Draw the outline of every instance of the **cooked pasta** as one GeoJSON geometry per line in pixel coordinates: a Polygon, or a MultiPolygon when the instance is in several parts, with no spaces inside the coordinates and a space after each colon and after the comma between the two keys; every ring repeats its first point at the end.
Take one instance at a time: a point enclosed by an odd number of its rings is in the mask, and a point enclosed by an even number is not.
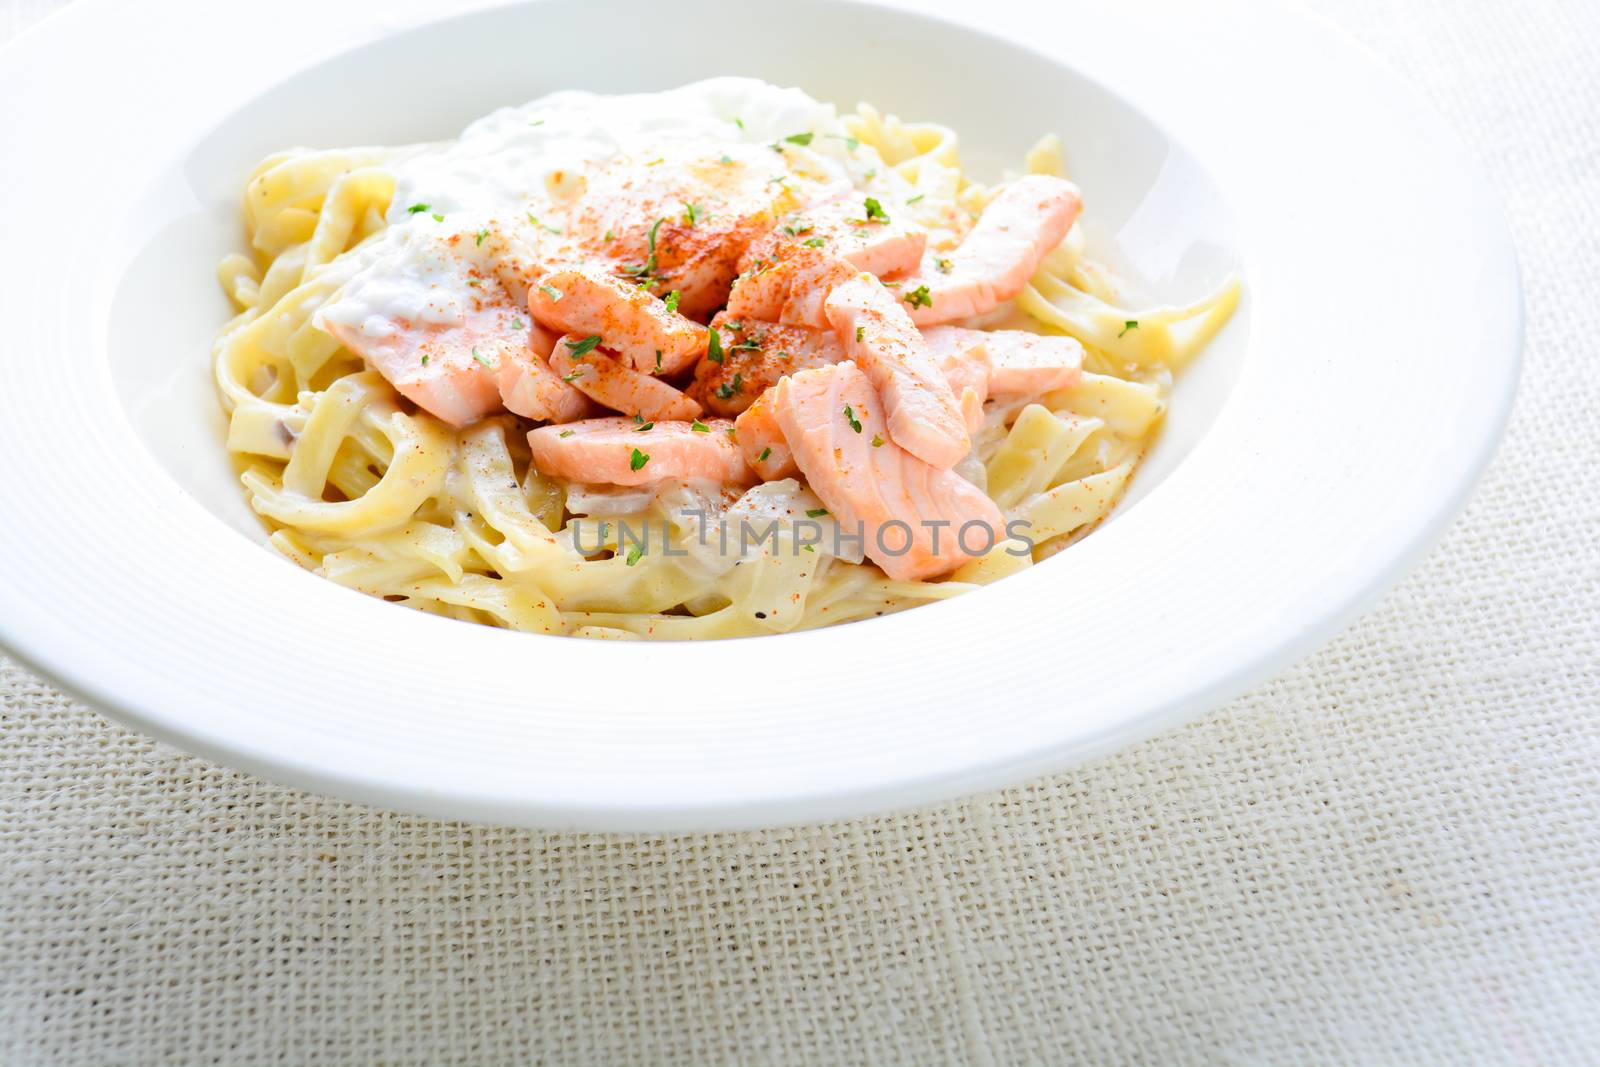
{"type": "MultiPolygon", "coordinates": [[[[962,173],[955,132],[938,124],[904,122],[865,105],[844,117],[798,93],[739,79],[719,79],[667,93],[619,98],[567,92],[494,114],[448,145],[281,152],[261,162],[243,195],[249,251],[225,257],[218,278],[239,312],[216,337],[214,370],[247,497],[281,553],[334,582],[432,614],[534,632],[617,639],[703,639],[792,631],[871,617],[954,595],[1025,569],[1088,532],[1113,508],[1162,423],[1171,379],[1227,321],[1239,296],[1235,278],[1183,308],[1132,306],[1113,273],[1087,256],[1078,224],[1034,264],[1020,290],[962,319],[941,337],[988,368],[953,462],[924,458],[942,447],[896,387],[904,370],[873,345],[876,300],[926,318],[966,267],[962,246],[1021,175],[987,186],[962,173]],[[980,492],[1006,521],[991,545],[950,550],[919,570],[877,558],[843,530],[849,487],[806,467],[807,382],[880,400],[842,408],[840,431],[882,472],[886,455],[953,494],[980,492]],[[825,257],[887,222],[921,257],[914,270],[829,283],[825,308],[836,328],[850,309],[846,288],[866,303],[849,329],[804,333],[831,352],[801,366],[765,340],[810,328],[777,315],[761,330],[733,317],[741,299],[814,253],[825,257]],[[1074,341],[1074,367],[1052,379],[996,368],[992,353],[1011,330],[1074,341]],[[682,176],[716,164],[748,178],[651,218],[616,202],[655,195],[653,169],[682,176]],[[606,329],[582,325],[583,284],[637,315],[656,362],[628,362],[627,347],[606,329]],[[626,430],[627,477],[685,456],[683,474],[623,485],[579,467],[626,430]],[[626,292],[565,262],[585,225],[620,252],[610,261],[626,292]],[[733,289],[702,286],[672,253],[688,247],[706,264],[745,257],[733,289]],[[753,452],[754,419],[770,404],[774,448],[753,452]],[[505,337],[510,329],[562,337],[549,352],[505,337]],[[793,450],[799,469],[770,479],[756,473],[793,450]],[[770,195],[777,206],[741,215],[746,199],[770,195]],[[766,535],[727,547],[730,526],[766,535]],[[820,202],[849,205],[832,230],[820,202]],[[840,345],[862,380],[845,379],[840,345]]],[[[1024,161],[1039,189],[1067,188],[1059,141],[1047,136],[1024,161]]]]}

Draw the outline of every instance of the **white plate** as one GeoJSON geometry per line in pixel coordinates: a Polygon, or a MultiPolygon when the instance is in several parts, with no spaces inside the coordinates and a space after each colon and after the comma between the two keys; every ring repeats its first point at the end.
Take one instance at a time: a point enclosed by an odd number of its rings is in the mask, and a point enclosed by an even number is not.
{"type": "Polygon", "coordinates": [[[269,17],[201,0],[150,7],[86,0],[26,35],[0,55],[0,126],[0,319],[8,325],[0,403],[0,638],[24,661],[112,713],[188,749],[291,783],[389,807],[496,822],[609,829],[726,827],[814,820],[939,798],[1052,770],[1119,746],[1234,695],[1314,647],[1414,562],[1461,504],[1496,443],[1515,387],[1522,319],[1514,255],[1496,203],[1460,145],[1390,74],[1303,13],[1253,4],[852,5],[811,0],[675,3],[669,13],[618,2],[488,8],[418,29],[437,5],[421,0],[354,5],[278,0],[269,17]],[[1101,240],[1159,297],[1189,298],[1235,266],[1248,286],[1236,320],[1179,386],[1168,432],[1123,510],[1094,536],[1024,575],[946,603],[829,631],[698,645],[589,642],[503,632],[428,617],[337,588],[270,553],[230,471],[209,376],[209,336],[228,311],[212,274],[217,256],[240,245],[237,199],[249,166],[272,149],[446,137],[477,114],[563,86],[613,90],[665,87],[716,73],[755,74],[849,106],[859,99],[961,130],[972,170],[994,176],[1042,132],[1060,132],[1101,240]]]}

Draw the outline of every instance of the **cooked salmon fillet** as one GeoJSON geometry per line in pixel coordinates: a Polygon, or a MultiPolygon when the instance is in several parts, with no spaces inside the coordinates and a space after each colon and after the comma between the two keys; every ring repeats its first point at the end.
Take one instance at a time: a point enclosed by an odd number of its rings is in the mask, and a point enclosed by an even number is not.
{"type": "Polygon", "coordinates": [[[585,417],[593,412],[594,407],[585,396],[566,382],[549,365],[547,360],[556,340],[550,332],[535,324],[530,324],[528,345],[521,349],[504,349],[495,377],[502,401],[507,409],[518,415],[539,421],[566,422],[585,417]]]}
{"type": "Polygon", "coordinates": [[[733,422],[714,418],[699,424],[681,421],[641,422],[622,417],[605,417],[537,428],[527,435],[535,468],[541,473],[574,481],[628,486],[645,485],[671,479],[705,479],[724,484],[743,484],[752,481],[752,475],[732,437],[733,422]]]}
{"type": "Polygon", "coordinates": [[[537,322],[559,334],[600,335],[603,344],[635,369],[645,373],[674,374],[691,366],[706,351],[707,328],[668,308],[667,303],[636,285],[608,274],[597,266],[558,269],[541,276],[528,293],[530,314],[537,322]]]}
{"type": "Polygon", "coordinates": [[[1044,257],[1064,239],[1083,206],[1077,187],[1062,178],[1034,174],[1013,181],[991,201],[958,248],[924,268],[901,286],[911,306],[912,319],[919,325],[947,323],[982,314],[1015,297],[1025,287],[1044,257]]]}
{"type": "Polygon", "coordinates": [[[862,533],[866,555],[892,578],[903,580],[924,579],[945,575],[1003,538],[1004,520],[997,506],[980,489],[951,471],[924,462],[889,439],[887,421],[872,382],[852,361],[804,371],[780,381],[770,394],[774,417],[810,487],[849,534],[862,533]]]}
{"type": "Polygon", "coordinates": [[[792,476],[798,472],[792,453],[772,412],[770,391],[761,396],[735,420],[736,440],[748,464],[763,481],[772,481],[792,476]]]}
{"type": "Polygon", "coordinates": [[[937,361],[958,361],[981,357],[987,365],[987,392],[994,396],[1037,395],[1076,384],[1081,376],[1084,348],[1076,339],[1063,335],[1043,335],[1017,330],[982,331],[948,326],[935,326],[922,329],[922,334],[937,361]]]}
{"type": "Polygon", "coordinates": [[[862,274],[833,288],[826,299],[825,312],[849,355],[868,376],[883,398],[890,437],[896,444],[935,467],[951,468],[972,450],[965,417],[958,400],[919,333],[890,290],[869,274],[862,274]]]}
{"type": "Polygon", "coordinates": [[[717,329],[720,360],[702,359],[695,369],[695,380],[687,392],[712,413],[733,416],[745,410],[762,393],[784,375],[798,370],[837,363],[845,353],[834,331],[738,318],[723,312],[713,319],[712,328],[717,329]]]}
{"type": "Polygon", "coordinates": [[[702,413],[701,406],[668,383],[656,377],[633,370],[587,339],[567,334],[554,347],[550,359],[551,368],[563,381],[606,408],[627,415],[637,415],[647,420],[692,420],[702,413]]]}

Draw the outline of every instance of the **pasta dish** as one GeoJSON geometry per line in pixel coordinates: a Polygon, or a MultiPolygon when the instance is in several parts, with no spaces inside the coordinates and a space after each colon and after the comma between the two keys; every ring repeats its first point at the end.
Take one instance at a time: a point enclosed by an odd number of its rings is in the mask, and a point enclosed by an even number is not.
{"type": "Polygon", "coordinates": [[[716,638],[786,632],[872,617],[954,595],[1032,566],[1090,531],[1114,506],[1162,421],[1172,377],[1226,323],[1239,297],[1236,278],[1188,306],[1138,307],[1113,272],[1085,254],[1080,190],[1067,179],[1059,140],[1046,136],[1002,182],[981,185],[962,173],[955,133],[937,124],[905,122],[864,105],[845,115],[795,89],[723,77],[664,92],[609,96],[569,90],[487,115],[449,143],[283,152],[261,162],[243,196],[249,250],[223,260],[220,280],[239,310],[214,343],[215,374],[247,497],[281,553],[333,582],[434,614],[534,632],[621,639],[716,638]]]}

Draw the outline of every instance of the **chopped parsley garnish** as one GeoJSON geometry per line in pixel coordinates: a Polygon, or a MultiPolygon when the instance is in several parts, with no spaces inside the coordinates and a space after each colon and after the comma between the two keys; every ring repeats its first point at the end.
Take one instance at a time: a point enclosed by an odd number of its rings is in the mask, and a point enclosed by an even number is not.
{"type": "Polygon", "coordinates": [[[716,395],[719,399],[727,399],[742,392],[742,375],[736,371],[731,383],[725,383],[717,388],[716,395]]]}
{"type": "Polygon", "coordinates": [[[564,294],[561,290],[547,283],[538,285],[539,290],[549,297],[553,301],[558,301],[562,299],[564,294]]]}
{"type": "Polygon", "coordinates": [[[603,236],[603,241],[608,243],[614,240],[615,236],[614,231],[608,229],[603,236]]]}
{"type": "Polygon", "coordinates": [[[697,420],[692,422],[691,427],[692,432],[704,433],[708,433],[710,429],[709,426],[697,420]]]}
{"type": "Polygon", "coordinates": [[[858,433],[862,433],[862,425],[857,418],[850,404],[844,405],[844,413],[848,423],[854,432],[858,433]]]}
{"type": "Polygon", "coordinates": [[[735,125],[741,130],[745,130],[745,125],[740,117],[735,116],[732,120],[735,125]]]}
{"type": "Polygon", "coordinates": [[[837,134],[827,134],[828,137],[844,141],[849,150],[854,151],[860,147],[860,142],[856,137],[837,134]]]}
{"type": "Polygon", "coordinates": [[[662,350],[656,348],[655,353],[655,371],[660,372],[662,368],[662,350]]]}
{"type": "Polygon", "coordinates": [[[724,320],[724,324],[726,327],[736,331],[744,331],[744,324],[740,321],[728,319],[730,320],[724,320]]]}
{"type": "Polygon", "coordinates": [[[652,422],[641,422],[640,424],[634,427],[634,432],[645,432],[653,429],[654,423],[652,422]]]}
{"type": "Polygon", "coordinates": [[[529,125],[531,127],[535,127],[540,126],[544,124],[546,120],[541,118],[530,122],[529,125]]]}
{"type": "Polygon", "coordinates": [[[713,326],[708,328],[708,345],[706,358],[710,361],[719,364],[724,362],[724,356],[717,328],[713,326]]]}
{"type": "Polygon", "coordinates": [[[444,215],[440,213],[433,213],[431,217],[437,222],[442,222],[444,219],[444,215]]]}
{"type": "Polygon", "coordinates": [[[812,224],[802,219],[796,219],[793,223],[787,224],[782,228],[784,233],[792,237],[801,236],[812,231],[814,227],[812,224]]]}
{"type": "Polygon", "coordinates": [[[584,368],[579,367],[569,374],[562,377],[562,380],[569,383],[574,381],[582,375],[584,368]]]}
{"type": "Polygon", "coordinates": [[[808,544],[803,546],[804,550],[810,552],[815,553],[815,549],[813,545],[808,544]]]}
{"type": "Polygon", "coordinates": [[[765,462],[771,454],[771,448],[766,446],[757,458],[757,462],[765,462]]]}
{"type": "Polygon", "coordinates": [[[524,328],[524,322],[518,317],[514,317],[511,324],[513,329],[520,329],[524,328]]]}
{"type": "Polygon", "coordinates": [[[786,181],[789,175],[777,175],[767,179],[767,184],[782,183],[786,181]]]}
{"type": "Polygon", "coordinates": [[[475,236],[475,246],[481,246],[488,235],[489,231],[485,229],[477,232],[475,236]]]}
{"type": "Polygon", "coordinates": [[[477,362],[489,369],[495,369],[497,365],[495,361],[480,354],[475,347],[471,349],[472,358],[477,362]]]}
{"type": "Polygon", "coordinates": [[[635,545],[630,548],[626,558],[626,565],[630,567],[636,565],[642,556],[643,550],[639,545],[635,545]]]}
{"type": "Polygon", "coordinates": [[[428,211],[430,209],[430,205],[426,203],[416,203],[407,208],[408,214],[416,214],[428,211]]]}
{"type": "Polygon", "coordinates": [[[673,290],[663,299],[668,312],[676,312],[681,298],[681,292],[678,290],[673,290]]]}
{"type": "Polygon", "coordinates": [[[702,207],[694,203],[690,202],[685,204],[684,215],[687,225],[693,227],[699,219],[705,216],[705,212],[702,207]]]}
{"type": "Polygon", "coordinates": [[[931,307],[933,302],[927,286],[923,285],[904,295],[903,299],[913,307],[931,307]]]}
{"type": "Polygon", "coordinates": [[[575,431],[570,430],[566,430],[560,432],[558,436],[561,438],[565,438],[574,435],[575,431]]]}
{"type": "Polygon", "coordinates": [[[558,228],[543,223],[531,212],[526,212],[525,214],[530,223],[548,232],[559,236],[563,232],[558,228]]]}
{"type": "Polygon", "coordinates": [[[565,341],[570,355],[574,359],[580,359],[598,346],[601,342],[601,335],[589,335],[576,342],[569,340],[565,341]]]}
{"type": "Polygon", "coordinates": [[[950,259],[942,257],[936,257],[934,261],[937,269],[942,273],[950,273],[952,269],[952,263],[950,259]]]}
{"type": "Polygon", "coordinates": [[[885,442],[881,436],[875,434],[870,443],[873,448],[881,447],[885,442]]]}
{"type": "Polygon", "coordinates": [[[820,508],[808,509],[806,512],[807,517],[814,518],[829,515],[828,508],[820,508]]]}
{"type": "Polygon", "coordinates": [[[907,199],[905,202],[908,205],[916,203],[924,199],[925,194],[919,193],[907,199]]]}
{"type": "Polygon", "coordinates": [[[820,248],[826,244],[826,239],[819,237],[808,239],[802,243],[809,248],[820,248]]]}
{"type": "Polygon", "coordinates": [[[872,197],[866,197],[864,201],[865,216],[868,220],[885,223],[889,222],[889,217],[877,199],[872,197]]]}
{"type": "Polygon", "coordinates": [[[787,136],[783,140],[787,143],[803,146],[809,145],[813,139],[814,134],[810,132],[803,132],[787,136]]]}
{"type": "Polygon", "coordinates": [[[630,460],[630,469],[633,471],[641,470],[650,460],[650,456],[637,448],[633,448],[630,460]]]}
{"type": "Polygon", "coordinates": [[[660,227],[665,220],[664,218],[657,218],[653,224],[649,232],[648,239],[648,249],[653,254],[656,250],[656,244],[658,231],[660,227]]]}
{"type": "Polygon", "coordinates": [[[430,358],[428,354],[423,354],[420,361],[422,366],[427,366],[430,358]]]}
{"type": "Polygon", "coordinates": [[[857,326],[855,330],[855,341],[859,343],[864,341],[864,326],[857,326]]]}
{"type": "Polygon", "coordinates": [[[1117,336],[1119,339],[1131,330],[1140,328],[1138,320],[1126,320],[1123,328],[1117,336]]]}
{"type": "Polygon", "coordinates": [[[720,159],[720,163],[724,165],[731,165],[735,162],[732,157],[724,153],[720,159]]]}

